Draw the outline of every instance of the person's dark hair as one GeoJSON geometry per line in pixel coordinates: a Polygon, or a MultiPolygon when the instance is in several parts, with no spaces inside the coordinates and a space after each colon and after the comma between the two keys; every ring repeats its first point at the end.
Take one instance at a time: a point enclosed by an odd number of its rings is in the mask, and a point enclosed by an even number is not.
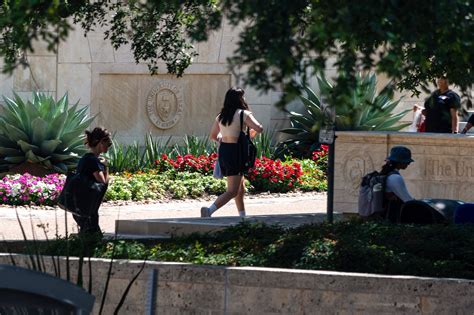
{"type": "Polygon", "coordinates": [[[95,127],[92,131],[87,130],[85,131],[86,137],[85,144],[86,144],[90,147],[94,147],[98,145],[101,141],[105,141],[109,147],[112,143],[111,134],[107,129],[99,127],[95,127]]]}
{"type": "Polygon", "coordinates": [[[398,163],[388,160],[382,167],[382,169],[380,173],[383,175],[387,175],[391,172],[397,169],[398,163]]]}
{"type": "Polygon", "coordinates": [[[231,124],[236,110],[239,109],[248,110],[248,105],[244,99],[244,90],[240,88],[234,87],[227,91],[225,96],[224,105],[219,115],[219,121],[225,126],[231,124]]]}

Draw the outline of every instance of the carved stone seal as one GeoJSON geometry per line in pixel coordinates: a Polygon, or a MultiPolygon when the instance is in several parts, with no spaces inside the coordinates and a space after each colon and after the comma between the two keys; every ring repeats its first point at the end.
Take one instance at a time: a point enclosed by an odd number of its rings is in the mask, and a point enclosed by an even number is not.
{"type": "Polygon", "coordinates": [[[347,153],[344,159],[343,177],[344,177],[346,189],[349,194],[353,196],[358,196],[359,192],[360,185],[362,177],[367,173],[374,170],[374,164],[370,156],[362,154],[359,150],[354,150],[347,153]]]}
{"type": "Polygon", "coordinates": [[[147,99],[147,112],[150,119],[154,125],[161,129],[168,129],[172,127],[182,118],[184,105],[184,100],[182,88],[175,85],[168,81],[160,81],[149,93],[147,99]]]}

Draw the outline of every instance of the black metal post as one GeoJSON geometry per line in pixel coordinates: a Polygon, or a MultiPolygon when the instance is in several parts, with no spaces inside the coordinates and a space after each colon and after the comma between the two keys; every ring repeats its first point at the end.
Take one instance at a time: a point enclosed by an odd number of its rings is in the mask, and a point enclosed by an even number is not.
{"type": "Polygon", "coordinates": [[[332,144],[329,144],[328,153],[328,157],[327,178],[328,182],[327,197],[327,220],[329,223],[333,223],[334,199],[334,172],[335,150],[335,146],[336,136],[334,136],[334,140],[332,144]]]}

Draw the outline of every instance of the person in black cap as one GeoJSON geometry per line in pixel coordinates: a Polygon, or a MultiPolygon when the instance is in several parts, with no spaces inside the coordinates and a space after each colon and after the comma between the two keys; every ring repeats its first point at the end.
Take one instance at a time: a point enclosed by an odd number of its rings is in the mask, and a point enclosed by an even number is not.
{"type": "Polygon", "coordinates": [[[415,162],[411,157],[411,152],[407,147],[401,146],[395,146],[391,148],[390,154],[386,159],[386,164],[382,167],[381,174],[383,175],[387,175],[385,190],[386,208],[386,217],[393,222],[397,222],[402,205],[406,202],[414,199],[407,190],[404,179],[400,174],[399,171],[407,168],[410,163],[415,162]]]}

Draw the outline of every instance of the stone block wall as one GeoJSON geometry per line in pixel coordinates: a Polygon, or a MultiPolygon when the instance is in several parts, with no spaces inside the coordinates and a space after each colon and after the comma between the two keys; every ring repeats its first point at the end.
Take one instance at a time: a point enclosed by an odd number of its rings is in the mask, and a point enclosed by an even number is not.
{"type": "MultiPolygon", "coordinates": [[[[143,143],[145,135],[149,133],[167,140],[170,136],[180,140],[185,135],[207,136],[214,119],[222,106],[225,93],[229,87],[242,84],[227,68],[227,58],[233,55],[240,31],[240,27],[232,27],[224,21],[222,28],[210,35],[208,41],[196,44],[196,49],[199,54],[182,78],[166,74],[166,64],[159,63],[159,74],[154,76],[150,75],[146,64],[136,64],[129,45],[114,51],[109,41],[104,40],[104,30],[100,29],[88,33],[86,37],[78,25],[66,41],[59,44],[56,53],[47,51],[45,43],[34,42],[34,51],[26,56],[30,67],[16,69],[11,76],[0,73],[0,95],[11,97],[14,91],[25,99],[31,99],[32,91],[40,91],[59,97],[68,92],[70,102],[90,107],[90,113],[97,116],[94,125],[104,126],[114,132],[118,140],[128,143],[135,141],[143,143]]],[[[284,114],[273,105],[281,97],[281,91],[276,90],[268,93],[263,93],[245,85],[246,98],[257,118],[268,131],[280,129],[287,126],[288,122],[284,114]]],[[[4,102],[0,96],[0,105],[4,102]]],[[[245,65],[240,71],[245,71],[245,65]]]]}
{"type": "MultiPolygon", "coordinates": [[[[155,271],[156,279],[153,298],[155,314],[360,314],[471,314],[474,307],[474,281],[459,279],[445,279],[334,272],[265,268],[241,267],[203,266],[174,263],[147,262],[143,271],[131,288],[120,314],[145,314],[150,291],[150,274],[155,271]]],[[[108,289],[104,314],[112,314],[129,282],[142,266],[142,262],[120,260],[113,263],[112,276],[108,289]]],[[[91,263],[92,267],[92,292],[96,297],[94,314],[98,313],[110,261],[103,259],[93,259],[91,263]]],[[[77,259],[71,258],[72,273],[71,277],[75,280],[77,276],[77,259]]],[[[28,264],[28,258],[24,256],[15,256],[16,263],[21,266],[28,264]]],[[[50,257],[44,257],[46,269],[49,273],[54,273],[50,257]]],[[[88,288],[89,269],[84,265],[84,287],[88,288]]],[[[0,264],[11,264],[10,258],[5,254],[0,254],[0,264]]],[[[61,270],[65,279],[65,259],[61,259],[61,270]]]]}
{"type": "MultiPolygon", "coordinates": [[[[43,42],[34,42],[34,52],[28,53],[27,58],[30,67],[16,69],[11,77],[0,73],[0,95],[11,97],[14,91],[24,98],[29,100],[33,91],[45,92],[59,98],[67,92],[71,102],[90,107],[90,114],[98,114],[94,124],[104,126],[115,132],[118,140],[129,143],[134,141],[143,142],[146,133],[167,138],[171,136],[181,139],[186,133],[201,136],[208,135],[213,120],[222,106],[225,92],[231,86],[243,84],[228,70],[227,59],[233,55],[241,28],[230,26],[225,20],[221,29],[211,34],[208,41],[196,44],[196,49],[199,55],[181,78],[166,74],[166,64],[159,63],[159,75],[151,76],[145,64],[136,64],[130,46],[125,46],[115,51],[109,41],[104,39],[104,30],[99,28],[84,36],[82,29],[77,25],[66,41],[58,44],[57,53],[49,52],[43,42]]],[[[247,100],[258,119],[268,131],[276,131],[289,125],[286,115],[274,106],[284,92],[277,89],[266,94],[251,87],[245,87],[247,100]]],[[[399,111],[411,107],[422,98],[407,97],[409,93],[401,92],[396,96],[407,95],[395,111],[399,111]]],[[[330,57],[326,73],[328,77],[336,76],[335,59],[330,57]]],[[[299,110],[303,107],[298,100],[289,105],[289,110],[299,110]]],[[[379,76],[379,88],[387,83],[388,79],[379,76]]],[[[312,78],[309,83],[313,88],[317,87],[317,78],[312,78]]],[[[246,68],[244,64],[237,74],[245,74],[246,68]]],[[[412,121],[412,113],[408,113],[404,121],[412,121]]]]}
{"type": "Polygon", "coordinates": [[[380,170],[392,147],[398,145],[407,146],[412,152],[412,156],[415,162],[409,165],[407,169],[400,171],[412,196],[417,199],[430,198],[452,199],[473,202],[472,186],[474,182],[474,137],[461,135],[422,133],[376,132],[337,132],[335,163],[335,211],[350,212],[357,212],[357,201],[361,178],[366,174],[374,170],[380,170]]]}

